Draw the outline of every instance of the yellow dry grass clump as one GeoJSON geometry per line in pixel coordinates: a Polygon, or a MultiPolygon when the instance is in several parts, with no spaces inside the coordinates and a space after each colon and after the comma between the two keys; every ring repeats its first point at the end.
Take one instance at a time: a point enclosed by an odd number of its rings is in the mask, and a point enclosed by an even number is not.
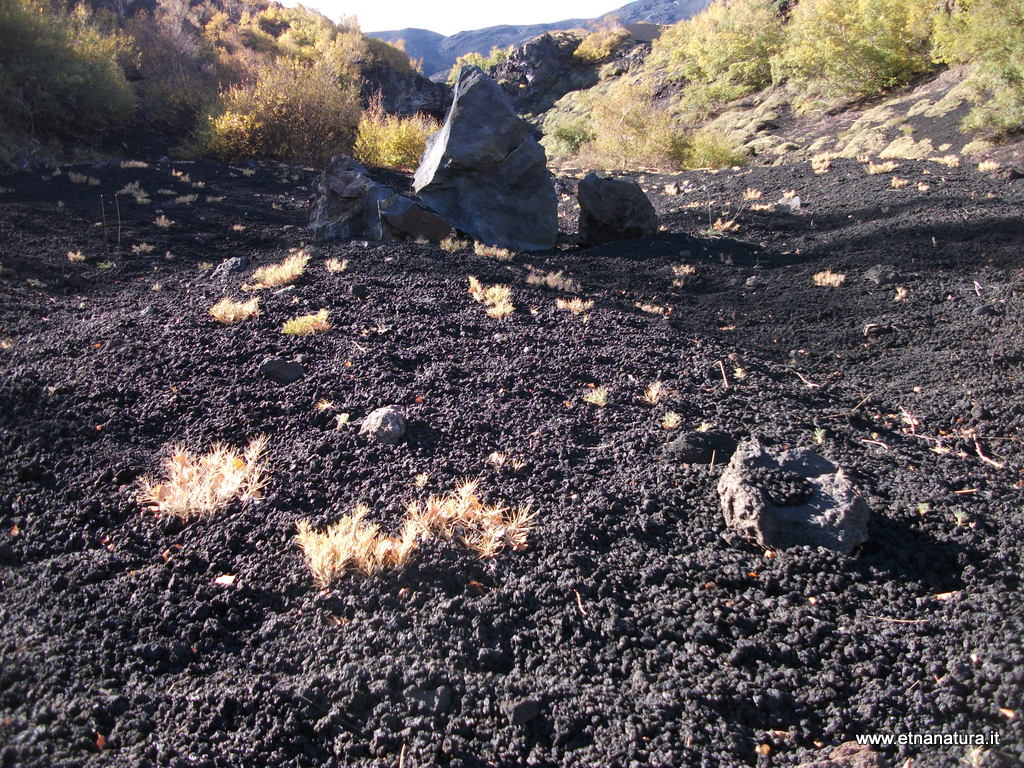
{"type": "Polygon", "coordinates": [[[313,334],[319,332],[330,330],[331,326],[328,320],[330,313],[326,310],[322,310],[314,314],[298,316],[289,320],[283,324],[281,332],[288,335],[297,335],[301,336],[313,334]]]}
{"type": "Polygon", "coordinates": [[[889,173],[895,170],[899,167],[898,163],[891,161],[880,163],[869,162],[867,165],[867,174],[874,175],[889,173]]]}
{"type": "Polygon", "coordinates": [[[487,286],[482,283],[474,276],[469,276],[468,281],[469,286],[468,291],[475,301],[484,305],[489,316],[498,319],[506,317],[514,311],[514,305],[511,299],[511,288],[506,285],[497,285],[487,286]]]}
{"type": "Polygon", "coordinates": [[[655,406],[665,395],[669,394],[671,390],[664,382],[657,380],[649,384],[641,398],[642,401],[655,406]]]}
{"type": "Polygon", "coordinates": [[[400,568],[407,564],[421,541],[433,538],[458,539],[482,558],[490,558],[507,549],[520,550],[526,547],[529,534],[534,525],[535,515],[524,507],[513,511],[503,505],[485,505],[477,494],[478,482],[467,482],[445,496],[431,496],[424,502],[411,502],[406,508],[405,517],[396,535],[386,535],[376,523],[367,522],[368,507],[361,504],[335,524],[319,532],[314,530],[308,520],[299,521],[296,541],[303,551],[312,574],[322,585],[327,586],[349,571],[355,570],[369,576],[385,569],[400,568]]]}
{"type": "Polygon", "coordinates": [[[839,287],[845,283],[846,275],[841,273],[837,273],[830,270],[824,270],[814,274],[812,278],[815,285],[821,287],[839,287]]]}
{"type": "Polygon", "coordinates": [[[84,262],[86,258],[84,254],[80,251],[68,251],[67,257],[70,262],[78,262],[76,263],[84,262]]]}
{"type": "Polygon", "coordinates": [[[584,402],[586,402],[597,407],[604,407],[608,404],[609,396],[609,389],[604,386],[597,386],[586,392],[582,398],[584,402]]]}
{"type": "Polygon", "coordinates": [[[251,289],[258,289],[283,286],[294,282],[304,273],[310,257],[305,251],[297,251],[289,255],[280,262],[264,266],[255,270],[252,275],[253,282],[244,287],[251,289]]]}
{"type": "Polygon", "coordinates": [[[515,256],[510,250],[496,246],[489,245],[479,242],[474,242],[474,254],[500,261],[510,261],[515,256]]]}
{"type": "Polygon", "coordinates": [[[329,258],[323,263],[327,271],[333,273],[341,273],[347,271],[349,264],[348,259],[329,258]]]}
{"type": "Polygon", "coordinates": [[[257,436],[240,454],[238,449],[216,442],[208,453],[198,456],[178,446],[172,448],[171,454],[164,462],[165,478],[161,483],[144,477],[139,497],[140,503],[160,515],[174,515],[184,520],[211,516],[225,507],[236,498],[245,503],[261,498],[267,481],[264,460],[267,442],[265,436],[257,436]]]}
{"type": "Polygon", "coordinates": [[[210,308],[209,313],[214,319],[223,324],[233,324],[241,322],[259,314],[258,299],[254,298],[248,301],[241,302],[225,297],[210,308]]]}
{"type": "Polygon", "coordinates": [[[979,163],[978,167],[978,171],[982,173],[991,173],[1000,170],[1000,165],[998,162],[991,160],[987,160],[979,163]]]}
{"type": "Polygon", "coordinates": [[[445,252],[454,253],[467,249],[469,245],[467,241],[458,239],[454,237],[446,237],[440,241],[440,246],[445,252]]]}
{"type": "Polygon", "coordinates": [[[175,223],[163,214],[161,214],[155,219],[154,223],[157,227],[162,228],[169,228],[175,223]]]}
{"type": "Polygon", "coordinates": [[[592,300],[587,300],[577,297],[571,299],[557,298],[555,304],[558,309],[565,310],[575,314],[580,314],[588,311],[593,308],[595,302],[592,300]]]}
{"type": "Polygon", "coordinates": [[[575,293],[581,290],[580,285],[574,280],[565,276],[563,269],[556,272],[540,272],[529,266],[529,272],[525,279],[526,283],[531,286],[544,287],[569,293],[575,293]]]}

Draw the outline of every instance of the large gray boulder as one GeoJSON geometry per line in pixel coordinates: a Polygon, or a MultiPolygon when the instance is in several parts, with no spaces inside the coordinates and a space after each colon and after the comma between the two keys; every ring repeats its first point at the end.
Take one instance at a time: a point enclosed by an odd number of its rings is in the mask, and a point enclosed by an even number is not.
{"type": "Polygon", "coordinates": [[[452,226],[442,218],[427,210],[410,199],[373,180],[364,166],[352,158],[344,155],[333,157],[316,184],[316,197],[310,220],[310,231],[317,241],[358,238],[370,240],[423,239],[437,242],[453,233],[452,226]]]}
{"type": "Polygon", "coordinates": [[[779,549],[795,546],[817,546],[847,554],[868,539],[867,528],[870,512],[857,490],[841,468],[807,448],[788,450],[776,456],[762,447],[757,439],[740,443],[718,485],[722,510],[729,527],[766,548],[779,549]]]}
{"type": "Polygon", "coordinates": [[[404,437],[407,427],[407,421],[401,409],[396,406],[392,405],[376,409],[368,414],[363,420],[359,434],[383,444],[395,445],[404,437]]]}
{"type": "Polygon", "coordinates": [[[414,187],[423,204],[478,241],[519,251],[543,250],[554,247],[557,234],[557,200],[552,177],[547,169],[545,152],[532,135],[529,126],[515,114],[507,96],[497,84],[477,67],[463,67],[443,128],[430,138],[414,180],[414,187]]]}
{"type": "Polygon", "coordinates": [[[654,236],[658,230],[658,220],[654,207],[640,186],[633,180],[601,178],[591,171],[578,185],[577,197],[580,205],[579,244],[591,246],[619,240],[654,236]]]}

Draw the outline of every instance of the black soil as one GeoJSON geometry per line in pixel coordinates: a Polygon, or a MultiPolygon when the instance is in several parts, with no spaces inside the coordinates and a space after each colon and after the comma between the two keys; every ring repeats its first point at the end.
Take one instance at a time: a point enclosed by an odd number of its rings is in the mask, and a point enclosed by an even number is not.
{"type": "MultiPolygon", "coordinates": [[[[860,163],[837,161],[825,176],[800,166],[644,178],[666,230],[655,239],[521,256],[505,263],[427,245],[342,243],[324,246],[293,290],[260,292],[262,314],[240,326],[218,326],[206,312],[224,294],[239,296],[248,271],[221,280],[202,267],[236,256],[268,264],[303,242],[311,170],[152,162],[148,168],[79,167],[96,185],[36,173],[0,179],[0,760],[3,766],[692,766],[797,765],[861,734],[992,734],[1001,744],[983,755],[964,746],[881,747],[886,765],[1015,765],[1024,754],[1022,562],[1024,182],[997,181],[970,169],[904,161],[893,174],[867,175],[860,163]],[[774,447],[812,446],[853,475],[873,511],[869,541],[850,557],[808,547],[769,554],[726,531],[715,490],[725,459],[684,465],[665,446],[706,422],[725,443],[754,434],[774,447]],[[403,572],[348,576],[326,591],[316,587],[293,540],[298,519],[327,525],[362,501],[387,528],[397,525],[407,500],[445,491],[473,477],[489,501],[531,505],[540,517],[527,549],[482,562],[458,544],[430,544],[403,572]],[[137,499],[139,477],[156,472],[172,443],[202,452],[217,440],[240,445],[261,432],[269,437],[270,486],[263,501],[187,525],[143,511],[137,499]],[[372,445],[333,416],[360,417],[388,403],[405,408],[411,429],[399,446],[372,445]],[[527,265],[570,274],[596,303],[586,320],[554,307],[559,293],[523,283],[527,265]],[[495,321],[465,291],[467,275],[513,286],[514,315],[495,321]],[[300,339],[279,333],[286,318],[329,309],[334,330],[300,339]],[[306,376],[282,388],[258,372],[271,355],[303,363],[306,376]],[[803,199],[795,215],[756,209],[788,189],[803,199]],[[638,399],[654,379],[673,391],[653,407],[638,399]],[[134,180],[153,198],[147,206],[115,192],[134,180]],[[818,287],[811,277],[826,268],[846,276],[841,287],[818,287]],[[610,388],[604,409],[581,401],[592,384],[610,388]],[[742,206],[737,230],[708,236],[742,206]],[[344,274],[323,269],[328,257],[349,259],[344,274]],[[677,429],[661,426],[669,410],[681,417],[677,429]],[[674,180],[684,192],[660,194],[674,180]],[[763,197],[743,204],[748,187],[763,197]]],[[[803,493],[798,477],[768,483],[786,497],[803,493]]]]}

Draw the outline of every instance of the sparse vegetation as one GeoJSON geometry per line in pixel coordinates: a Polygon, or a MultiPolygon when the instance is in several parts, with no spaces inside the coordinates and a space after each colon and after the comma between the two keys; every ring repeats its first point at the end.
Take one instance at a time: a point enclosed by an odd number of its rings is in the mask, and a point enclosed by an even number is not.
{"type": "Polygon", "coordinates": [[[234,324],[245,321],[259,313],[259,303],[257,298],[242,302],[225,297],[211,307],[209,313],[214,319],[223,324],[234,324]]]}
{"type": "Polygon", "coordinates": [[[324,264],[325,268],[328,272],[335,273],[342,273],[348,270],[349,263],[348,259],[328,258],[324,264]]]}
{"type": "Polygon", "coordinates": [[[579,283],[571,278],[565,275],[564,270],[541,272],[532,267],[528,267],[528,272],[524,282],[528,285],[539,287],[543,287],[568,293],[575,293],[581,290],[579,283]]]}
{"type": "Polygon", "coordinates": [[[440,247],[445,251],[449,253],[455,253],[467,249],[469,245],[468,241],[462,240],[452,237],[446,237],[440,241],[440,247]]]}
{"type": "Polygon", "coordinates": [[[535,523],[535,515],[524,508],[512,510],[502,505],[485,505],[477,495],[477,482],[466,482],[453,492],[443,496],[431,496],[425,501],[408,503],[398,534],[390,536],[383,533],[379,525],[365,520],[371,510],[361,503],[351,513],[321,532],[315,531],[308,520],[299,521],[296,540],[304,553],[311,572],[321,585],[328,586],[349,571],[358,571],[369,577],[385,569],[400,569],[408,563],[422,540],[433,538],[460,541],[482,558],[491,558],[505,550],[520,550],[526,548],[529,535],[535,523]]]}
{"type": "Polygon", "coordinates": [[[80,251],[68,251],[67,258],[69,262],[78,263],[84,262],[86,259],[85,255],[80,251]]]}
{"type": "Polygon", "coordinates": [[[298,316],[287,321],[282,326],[281,331],[283,334],[290,335],[305,336],[325,331],[332,329],[329,320],[329,312],[326,310],[322,310],[316,313],[298,316]]]}
{"type": "Polygon", "coordinates": [[[561,298],[557,299],[555,303],[558,309],[569,311],[573,314],[580,314],[588,312],[593,308],[595,302],[592,300],[587,300],[577,297],[570,299],[561,298]]]}
{"type": "Polygon", "coordinates": [[[475,242],[473,248],[476,255],[481,256],[499,261],[509,261],[513,259],[514,255],[509,249],[502,248],[498,246],[489,245],[479,242],[475,242]]]}
{"type": "Polygon", "coordinates": [[[673,411],[670,411],[665,413],[662,419],[661,424],[664,429],[674,429],[679,427],[682,421],[681,415],[673,411]]]}
{"type": "Polygon", "coordinates": [[[310,257],[305,251],[298,251],[291,254],[280,262],[258,268],[252,274],[252,283],[244,287],[251,289],[257,289],[283,286],[294,282],[304,273],[310,257]]]}
{"type": "Polygon", "coordinates": [[[514,312],[514,305],[511,299],[511,288],[506,285],[497,285],[487,286],[482,283],[474,276],[470,276],[468,280],[469,292],[475,301],[484,305],[489,316],[498,319],[502,319],[514,312]]]}
{"type": "Polygon", "coordinates": [[[159,228],[170,228],[174,223],[165,215],[161,214],[155,219],[154,224],[159,228]]]}
{"type": "Polygon", "coordinates": [[[823,270],[814,274],[812,278],[814,285],[821,287],[839,287],[843,285],[846,279],[846,275],[841,273],[837,273],[831,270],[823,270]]]}
{"type": "Polygon", "coordinates": [[[163,465],[164,479],[158,482],[150,478],[142,479],[139,501],[142,505],[160,515],[173,515],[185,520],[212,516],[236,499],[244,503],[260,499],[267,482],[264,458],[267,442],[265,437],[261,436],[253,439],[243,452],[218,442],[206,454],[196,455],[180,447],[174,447],[163,465]]]}
{"type": "Polygon", "coordinates": [[[492,47],[489,55],[485,56],[477,52],[472,52],[459,56],[449,72],[447,79],[449,85],[454,86],[458,82],[459,76],[464,66],[475,66],[486,72],[506,61],[511,53],[514,47],[510,46],[506,48],[492,47]]]}
{"type": "Polygon", "coordinates": [[[882,163],[869,162],[866,167],[867,173],[871,175],[885,174],[896,170],[899,166],[899,164],[893,161],[880,162],[882,163]]]}
{"type": "Polygon", "coordinates": [[[644,394],[640,399],[644,402],[650,405],[656,405],[670,390],[664,382],[660,381],[654,381],[646,388],[644,394]]]}
{"type": "Polygon", "coordinates": [[[610,390],[604,386],[591,386],[582,397],[582,401],[600,408],[606,407],[609,401],[610,390]]]}

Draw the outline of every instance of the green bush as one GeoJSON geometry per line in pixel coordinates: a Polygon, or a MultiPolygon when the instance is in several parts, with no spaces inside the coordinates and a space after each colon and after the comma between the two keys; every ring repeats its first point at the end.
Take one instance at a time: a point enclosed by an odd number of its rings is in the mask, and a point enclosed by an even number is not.
{"type": "Polygon", "coordinates": [[[934,0],[801,0],[793,10],[786,32],[784,47],[773,63],[775,79],[786,78],[804,87],[808,93],[826,96],[870,96],[907,83],[914,77],[931,69],[930,40],[934,0]]]}
{"type": "Polygon", "coordinates": [[[130,117],[134,106],[134,94],[125,77],[122,62],[129,50],[125,37],[101,27],[91,13],[81,5],[68,14],[36,0],[3,0],[0,5],[0,140],[8,153],[24,141],[97,143],[109,132],[123,126],[130,117]]]}
{"type": "Polygon", "coordinates": [[[338,152],[351,152],[360,115],[360,106],[357,84],[326,61],[308,65],[290,61],[278,61],[261,69],[254,83],[235,87],[223,94],[219,108],[209,116],[199,138],[199,148],[223,160],[237,160],[253,156],[322,163],[338,152]]]}
{"type": "Polygon", "coordinates": [[[507,60],[512,52],[513,46],[506,48],[492,47],[490,54],[486,57],[477,52],[471,52],[458,57],[448,74],[447,83],[453,87],[457,82],[463,66],[476,66],[485,72],[507,60]]]}
{"type": "Polygon", "coordinates": [[[670,155],[675,164],[684,169],[722,168],[746,164],[748,157],[747,153],[737,148],[724,136],[708,131],[695,131],[688,134],[678,134],[671,145],[670,155]]]}
{"type": "Polygon", "coordinates": [[[771,84],[770,58],[781,49],[784,33],[783,20],[772,0],[718,0],[697,16],[678,23],[669,29],[656,41],[653,54],[656,60],[665,63],[671,79],[682,80],[688,83],[683,100],[685,106],[704,115],[724,103],[771,84]]]}
{"type": "Polygon", "coordinates": [[[565,157],[575,155],[580,151],[583,146],[595,139],[595,135],[589,118],[579,115],[558,115],[546,122],[544,127],[547,140],[545,146],[550,156],[555,157],[565,157]]]}
{"type": "Polygon", "coordinates": [[[592,161],[621,168],[634,168],[642,166],[654,166],[671,161],[674,143],[678,140],[678,132],[669,115],[655,104],[650,89],[621,79],[604,93],[596,94],[591,98],[590,128],[594,137],[582,148],[582,154],[592,161]]]}
{"type": "Polygon", "coordinates": [[[946,64],[971,63],[968,81],[973,88],[975,105],[961,126],[966,130],[982,129],[1001,136],[1024,130],[1024,5],[1018,0],[959,0],[949,13],[941,13],[936,17],[935,34],[935,59],[946,64]]]}
{"type": "Polygon", "coordinates": [[[585,37],[574,51],[573,56],[584,63],[595,64],[606,61],[630,36],[628,31],[616,20],[611,22],[603,24],[585,37]]]}
{"type": "Polygon", "coordinates": [[[419,114],[408,117],[403,117],[387,113],[383,108],[379,94],[363,112],[359,122],[353,153],[354,157],[366,165],[403,170],[412,170],[416,168],[424,150],[428,136],[441,128],[438,121],[426,115],[419,114]]]}

